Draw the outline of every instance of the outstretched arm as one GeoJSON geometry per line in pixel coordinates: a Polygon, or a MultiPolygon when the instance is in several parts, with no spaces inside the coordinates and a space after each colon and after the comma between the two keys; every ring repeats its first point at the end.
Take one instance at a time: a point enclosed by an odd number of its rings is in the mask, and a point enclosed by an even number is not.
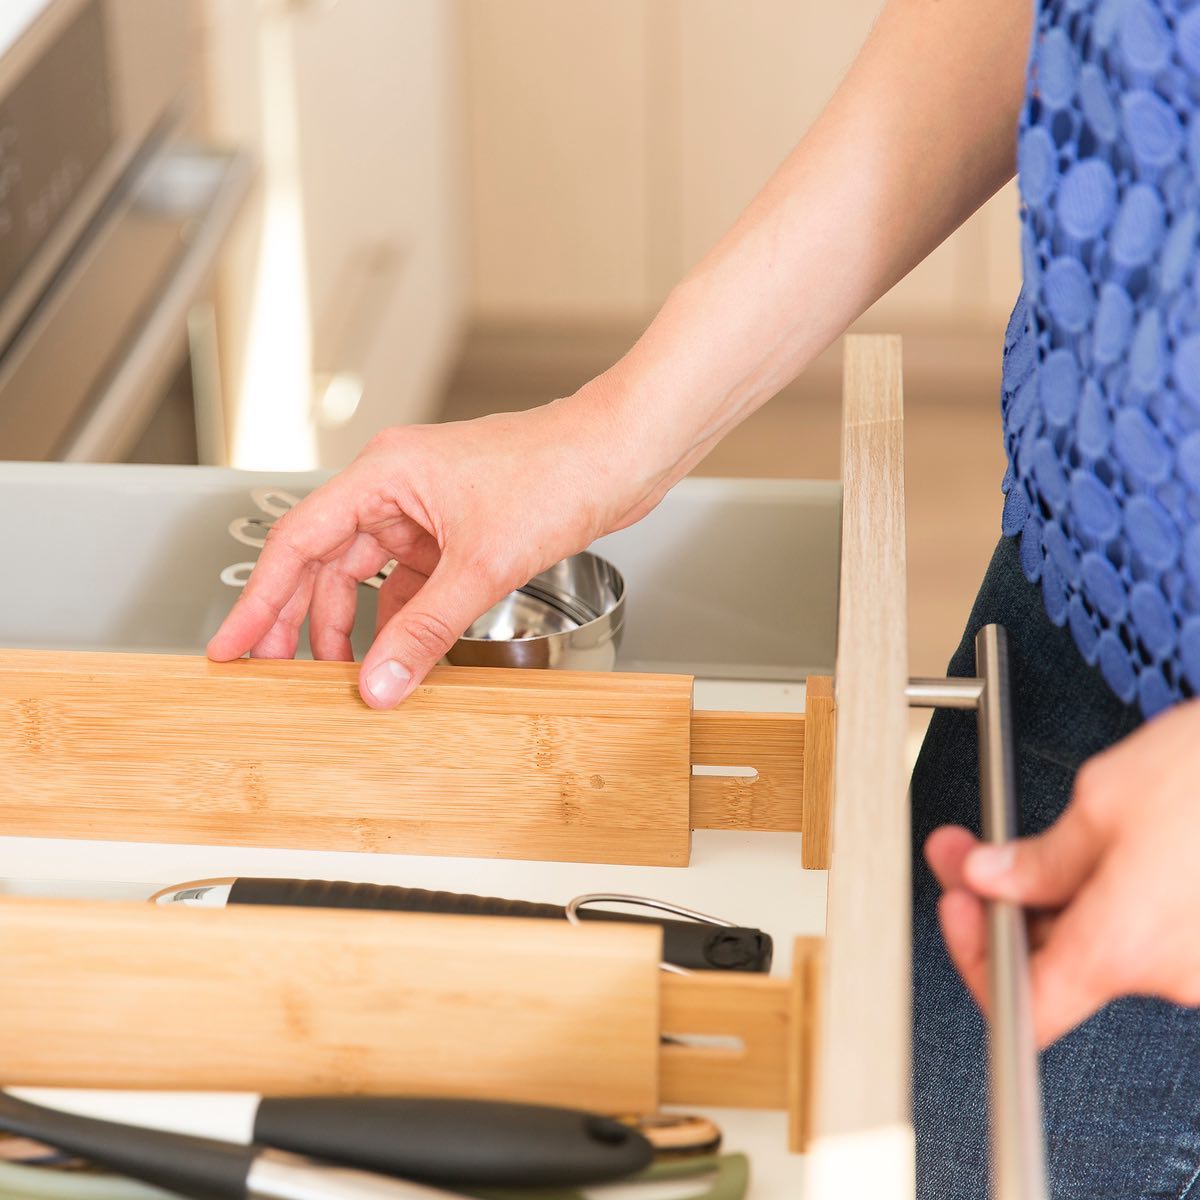
{"type": "Polygon", "coordinates": [[[670,486],[724,434],[799,373],[870,305],[922,260],[1012,176],[1032,16],[1027,0],[982,5],[971,0],[891,0],[836,94],[808,133],[726,235],[671,295],[643,338],[608,374],[626,418],[639,434],[670,450],[671,461],[658,485],[670,486]]]}
{"type": "Polygon", "coordinates": [[[359,689],[372,707],[389,708],[407,696],[472,620],[512,589],[599,536],[640,518],[725,433],[798,373],[858,315],[940,242],[1013,173],[1016,126],[1031,17],[1028,0],[891,0],[841,87],[812,129],[726,236],[674,291],[645,334],[621,361],[573,395],[540,408],[456,425],[395,428],[378,435],[352,465],[294,508],[274,526],[252,577],[208,648],[213,659],[292,656],[306,614],[315,657],[348,660],[358,584],[392,558],[398,563],[381,592],[377,638],[363,664],[359,689]]]}

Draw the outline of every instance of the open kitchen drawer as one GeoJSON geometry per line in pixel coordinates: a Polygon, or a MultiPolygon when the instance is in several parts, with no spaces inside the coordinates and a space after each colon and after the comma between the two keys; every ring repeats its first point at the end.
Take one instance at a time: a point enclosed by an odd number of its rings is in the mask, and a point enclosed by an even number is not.
{"type": "Polygon", "coordinates": [[[335,664],[212,664],[186,659],[149,660],[20,650],[0,653],[0,766],[5,778],[6,836],[290,846],[685,866],[692,828],[803,833],[793,867],[829,865],[826,936],[797,942],[790,978],[726,973],[677,977],[660,972],[657,930],[495,918],[300,910],[169,911],[138,904],[0,898],[0,959],[5,965],[0,1055],[6,1085],[319,1092],[352,1091],[490,1095],[640,1111],[666,1103],[787,1110],[793,1148],[808,1148],[809,1195],[911,1195],[912,1147],[908,1111],[909,911],[905,739],[905,600],[900,353],[896,338],[847,340],[835,688],[810,678],[805,715],[693,712],[691,678],[677,675],[441,671],[396,714],[371,714],[356,701],[351,669],[335,664]],[[692,775],[701,764],[754,767],[756,778],[692,775]]]}

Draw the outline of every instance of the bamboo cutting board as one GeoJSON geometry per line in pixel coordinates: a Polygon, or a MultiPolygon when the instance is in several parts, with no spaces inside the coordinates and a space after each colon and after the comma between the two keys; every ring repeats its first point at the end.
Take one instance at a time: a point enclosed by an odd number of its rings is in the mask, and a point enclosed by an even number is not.
{"type": "Polygon", "coordinates": [[[691,677],[677,676],[438,668],[404,705],[391,712],[372,711],[358,698],[355,664],[251,660],[219,665],[194,657],[0,650],[0,772],[4,793],[3,833],[9,835],[500,857],[685,866],[689,852],[691,677]]]}

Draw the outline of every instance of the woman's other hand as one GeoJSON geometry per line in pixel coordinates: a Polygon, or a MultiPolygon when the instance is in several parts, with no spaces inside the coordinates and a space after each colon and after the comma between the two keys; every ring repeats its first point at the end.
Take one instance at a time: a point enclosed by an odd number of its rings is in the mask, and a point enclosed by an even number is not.
{"type": "Polygon", "coordinates": [[[942,827],[926,843],[926,858],[945,890],[938,909],[947,948],[965,982],[982,1007],[986,1006],[987,970],[984,898],[1013,901],[1030,909],[1031,971],[1035,1023],[1039,1044],[1046,1046],[1116,997],[1132,994],[1154,995],[1187,1006],[1200,1002],[1200,704],[1193,701],[1162,715],[1082,767],[1071,802],[1059,821],[1043,834],[1000,846],[983,845],[965,828],[942,827]]]}

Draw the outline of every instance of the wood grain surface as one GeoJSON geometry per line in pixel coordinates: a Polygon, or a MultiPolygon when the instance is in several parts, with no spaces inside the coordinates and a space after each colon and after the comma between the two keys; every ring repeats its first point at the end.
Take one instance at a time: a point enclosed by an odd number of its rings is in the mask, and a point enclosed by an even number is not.
{"type": "Polygon", "coordinates": [[[603,1111],[654,1111],[658,1099],[660,932],[653,928],[504,918],[251,907],[171,911],[140,904],[10,899],[0,900],[0,954],[4,975],[0,1052],[5,1085],[320,1093],[384,1093],[472,1096],[579,1105],[603,1111]]]}
{"type": "Polygon", "coordinates": [[[820,939],[800,939],[792,980],[739,972],[674,975],[659,972],[660,934],[646,927],[401,913],[244,907],[204,911],[130,904],[8,898],[0,901],[0,954],[5,964],[4,1020],[0,1022],[0,1056],[9,1086],[251,1091],[273,1094],[416,1094],[470,1096],[577,1105],[604,1111],[655,1111],[660,1103],[792,1110],[792,1122],[806,1121],[808,1038],[812,963],[820,953],[820,939]],[[732,1039],[741,1045],[687,1044],[695,1037],[732,1039]]]}
{"type": "Polygon", "coordinates": [[[913,1195],[914,1169],[910,1105],[911,930],[909,817],[905,747],[907,720],[906,602],[901,347],[896,337],[848,337],[845,342],[843,476],[844,498],[836,682],[836,780],[814,1120],[806,1196],[902,1200],[913,1195]]]}
{"type": "Polygon", "coordinates": [[[805,718],[802,714],[722,712],[698,710],[693,714],[691,761],[695,765],[755,768],[757,777],[693,775],[691,791],[692,823],[694,828],[780,831],[800,831],[805,769],[805,718]]]}
{"type": "Polygon", "coordinates": [[[793,958],[793,983],[791,994],[788,1094],[789,1134],[789,1149],[796,1153],[806,1153],[812,1140],[815,1116],[816,1060],[821,1014],[822,967],[824,951],[824,938],[802,937],[796,940],[793,958]]]}
{"type": "Polygon", "coordinates": [[[252,660],[217,665],[199,657],[0,651],[0,769],[6,781],[5,833],[41,836],[673,865],[685,865],[689,853],[691,679],[681,676],[438,668],[404,705],[390,713],[370,710],[358,699],[355,664],[252,660]]]}
{"type": "Polygon", "coordinates": [[[829,869],[831,844],[836,721],[833,678],[825,676],[809,676],[806,683],[805,714],[805,767],[804,771],[801,826],[804,834],[801,850],[803,867],[810,869],[829,869]]]}
{"type": "Polygon", "coordinates": [[[698,1035],[740,1039],[741,1047],[714,1045],[665,1045],[662,1050],[662,1103],[779,1109],[787,1107],[787,1052],[790,1012],[790,983],[785,979],[739,972],[702,972],[688,976],[662,975],[662,1032],[668,1036],[698,1035]]]}

